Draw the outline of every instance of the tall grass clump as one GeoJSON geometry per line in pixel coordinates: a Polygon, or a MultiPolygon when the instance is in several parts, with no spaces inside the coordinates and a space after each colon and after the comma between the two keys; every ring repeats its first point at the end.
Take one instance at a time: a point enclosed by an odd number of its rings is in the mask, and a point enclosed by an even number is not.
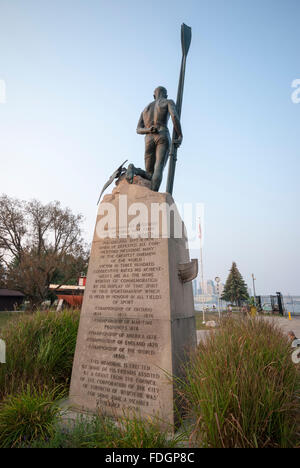
{"type": "Polygon", "coordinates": [[[61,312],[49,311],[37,312],[32,315],[25,315],[8,323],[1,331],[0,336],[6,343],[6,364],[0,366],[0,401],[5,395],[18,393],[26,383],[35,386],[46,386],[49,390],[60,384],[68,388],[73,363],[79,320],[79,311],[66,310],[61,312]]]}
{"type": "Polygon", "coordinates": [[[117,417],[113,419],[100,414],[93,417],[92,419],[83,417],[77,419],[74,424],[57,426],[55,434],[48,441],[36,439],[30,446],[33,448],[133,448],[172,448],[180,446],[182,444],[184,436],[172,436],[167,429],[162,430],[159,424],[159,422],[151,419],[145,420],[136,415],[117,417]]]}
{"type": "Polygon", "coordinates": [[[115,421],[98,414],[97,419],[101,431],[97,437],[89,441],[86,441],[85,446],[91,448],[172,448],[177,446],[181,438],[170,436],[170,432],[171,428],[162,429],[159,419],[153,418],[144,419],[135,414],[125,415],[122,417],[118,417],[115,421]]]}
{"type": "Polygon", "coordinates": [[[193,438],[199,446],[219,448],[292,447],[296,438],[295,414],[299,408],[299,370],[292,361],[290,343],[277,326],[262,319],[254,319],[234,320],[230,319],[224,322],[219,330],[209,335],[206,340],[199,345],[185,369],[185,379],[178,381],[179,393],[188,414],[196,419],[193,438]]]}
{"type": "Polygon", "coordinates": [[[51,391],[34,389],[29,386],[17,395],[6,397],[4,401],[0,404],[0,448],[10,448],[22,446],[28,446],[36,440],[45,441],[49,440],[55,434],[55,426],[58,420],[61,410],[58,404],[57,399],[60,394],[61,389],[59,388],[51,391]]]}

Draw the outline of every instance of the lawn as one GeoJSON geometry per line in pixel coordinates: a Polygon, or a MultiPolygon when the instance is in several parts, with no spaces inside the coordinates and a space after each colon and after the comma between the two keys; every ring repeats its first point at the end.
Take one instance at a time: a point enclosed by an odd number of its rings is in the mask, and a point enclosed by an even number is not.
{"type": "MultiPolygon", "coordinates": [[[[205,323],[204,325],[203,322],[203,313],[197,310],[196,312],[195,310],[196,325],[196,329],[199,330],[207,330],[208,328],[205,323]]],[[[209,310],[211,311],[205,312],[205,322],[211,321],[215,321],[218,325],[219,321],[219,316],[218,311],[213,311],[209,310]]],[[[235,319],[241,319],[243,318],[243,314],[240,309],[241,308],[234,307],[231,314],[231,317],[235,319]]],[[[282,316],[277,314],[259,314],[256,316],[262,316],[273,319],[277,319],[282,318],[282,316]]],[[[228,311],[226,310],[222,310],[221,313],[221,319],[228,317],[228,311]]]]}
{"type": "MultiPolygon", "coordinates": [[[[199,330],[207,330],[208,328],[205,323],[204,325],[203,322],[203,313],[199,311],[195,311],[196,325],[196,329],[199,330]]],[[[218,311],[207,311],[209,312],[205,312],[205,322],[211,321],[215,321],[218,325],[219,320],[219,316],[218,311]]],[[[221,311],[221,318],[223,318],[227,316],[227,312],[228,311],[225,310],[221,311]]],[[[234,316],[239,317],[243,315],[239,312],[235,313],[234,311],[234,316]]]]}
{"type": "Polygon", "coordinates": [[[24,314],[21,312],[0,312],[0,330],[11,320],[24,314]]]}

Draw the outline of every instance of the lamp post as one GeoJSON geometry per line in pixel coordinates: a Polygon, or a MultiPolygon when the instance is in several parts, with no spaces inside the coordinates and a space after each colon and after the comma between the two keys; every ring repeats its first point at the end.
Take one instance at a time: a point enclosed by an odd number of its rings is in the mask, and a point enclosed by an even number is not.
{"type": "Polygon", "coordinates": [[[206,323],[205,316],[205,307],[203,303],[202,304],[202,309],[203,319],[202,324],[205,324],[206,323]]]}
{"type": "Polygon", "coordinates": [[[203,257],[202,246],[203,248],[202,241],[202,233],[201,218],[199,218],[199,231],[200,249],[200,264],[201,284],[201,301],[202,305],[203,321],[202,323],[204,324],[206,323],[205,318],[204,298],[204,283],[203,264],[203,257]]]}
{"type": "Polygon", "coordinates": [[[255,287],[255,283],[256,277],[255,279],[253,272],[252,274],[253,286],[254,300],[254,304],[256,308],[256,294],[255,287]]]}
{"type": "Polygon", "coordinates": [[[221,319],[220,306],[220,291],[219,289],[220,277],[216,276],[218,277],[215,277],[215,282],[217,283],[217,287],[218,303],[218,308],[219,320],[221,319]]]}

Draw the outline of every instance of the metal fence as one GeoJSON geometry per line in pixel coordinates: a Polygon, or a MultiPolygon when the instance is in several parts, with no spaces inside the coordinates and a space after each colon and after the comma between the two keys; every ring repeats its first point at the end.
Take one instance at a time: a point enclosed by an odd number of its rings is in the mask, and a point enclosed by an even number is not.
{"type": "MultiPolygon", "coordinates": [[[[285,295],[281,296],[282,300],[283,311],[283,315],[288,315],[289,312],[294,316],[300,315],[300,296],[295,296],[285,295]]],[[[279,310],[279,306],[277,302],[277,296],[273,295],[266,296],[259,296],[260,305],[263,310],[269,311],[274,311],[274,308],[279,310]]]]}

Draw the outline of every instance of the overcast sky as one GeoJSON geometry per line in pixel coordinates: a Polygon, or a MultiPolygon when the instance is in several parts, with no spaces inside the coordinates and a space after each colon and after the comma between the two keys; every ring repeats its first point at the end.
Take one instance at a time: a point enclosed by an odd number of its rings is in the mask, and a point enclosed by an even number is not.
{"type": "MultiPolygon", "coordinates": [[[[292,102],[292,81],[300,78],[299,46],[300,42],[300,2],[296,0],[173,0],[144,2],[133,0],[0,0],[0,79],[6,82],[6,104],[0,104],[0,193],[28,200],[34,197],[44,202],[55,200],[86,216],[85,229],[87,241],[91,240],[95,220],[97,199],[104,182],[125,158],[143,168],[144,139],[135,132],[140,112],[151,101],[154,88],[159,84],[167,87],[170,98],[176,98],[181,53],[180,26],[183,21],[193,28],[193,37],[188,59],[182,117],[184,141],[179,151],[174,196],[178,203],[205,203],[204,275],[206,279],[218,276],[225,281],[232,261],[236,262],[246,281],[251,285],[251,272],[257,276],[257,294],[281,292],[300,295],[299,194],[300,105],[292,102]]],[[[164,191],[166,175],[162,185],[164,191]]]]}

